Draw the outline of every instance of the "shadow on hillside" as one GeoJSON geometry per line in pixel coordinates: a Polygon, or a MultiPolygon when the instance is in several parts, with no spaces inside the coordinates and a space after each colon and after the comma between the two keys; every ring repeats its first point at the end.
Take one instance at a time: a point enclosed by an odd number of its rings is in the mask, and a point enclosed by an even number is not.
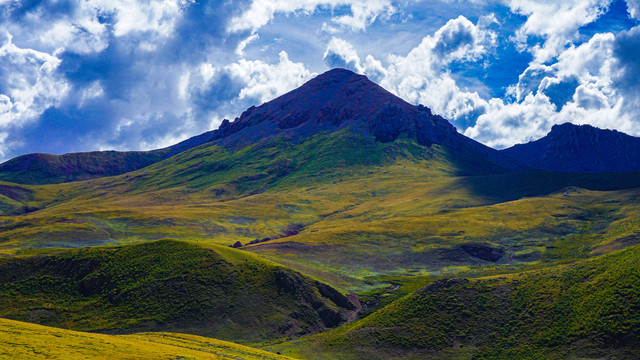
{"type": "Polygon", "coordinates": [[[577,187],[589,190],[600,191],[608,191],[640,188],[640,172],[606,173],[599,174],[551,172],[534,170],[529,171],[480,176],[469,176],[460,178],[460,182],[473,193],[495,202],[503,202],[515,200],[526,197],[544,196],[561,190],[568,187],[577,187]]]}

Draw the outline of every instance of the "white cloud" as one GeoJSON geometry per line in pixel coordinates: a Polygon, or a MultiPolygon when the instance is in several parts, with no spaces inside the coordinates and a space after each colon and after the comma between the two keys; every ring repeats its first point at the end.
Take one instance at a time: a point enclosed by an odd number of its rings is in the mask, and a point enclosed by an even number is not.
{"type": "Polygon", "coordinates": [[[483,24],[492,24],[486,19],[482,19],[477,26],[462,16],[449,21],[432,36],[425,37],[417,47],[413,49],[405,56],[399,56],[395,55],[388,58],[389,65],[385,71],[385,75],[381,82],[382,86],[408,101],[414,103],[420,103],[430,107],[437,113],[458,123],[467,123],[469,119],[478,115],[478,111],[486,107],[486,103],[476,92],[465,92],[460,89],[448,71],[448,65],[454,62],[471,62],[479,60],[495,46],[496,34],[492,31],[484,28],[483,24]]]}
{"type": "Polygon", "coordinates": [[[256,40],[259,38],[259,34],[252,34],[244,40],[239,43],[235,51],[236,55],[243,57],[244,55],[244,50],[247,46],[247,45],[256,40]]]}
{"type": "Polygon", "coordinates": [[[79,107],[83,107],[86,102],[95,99],[104,95],[104,90],[99,81],[94,81],[91,85],[83,89],[82,88],[80,99],[78,105],[79,107]]]}
{"type": "Polygon", "coordinates": [[[238,62],[225,67],[232,77],[240,81],[245,85],[240,92],[239,99],[252,98],[258,99],[261,102],[266,102],[295,88],[301,85],[315,75],[308,71],[303,63],[292,62],[285,51],[281,51],[279,55],[279,62],[276,64],[269,64],[259,60],[251,61],[242,59],[238,62]]]}
{"type": "Polygon", "coordinates": [[[39,40],[41,44],[48,48],[62,48],[80,54],[86,54],[100,52],[108,46],[106,27],[98,22],[96,18],[84,17],[76,20],[75,24],[64,21],[55,22],[50,28],[44,30],[39,36],[39,40]]]}
{"type": "Polygon", "coordinates": [[[2,96],[3,110],[0,114],[0,127],[20,126],[27,122],[32,120],[43,112],[49,107],[57,105],[66,95],[70,86],[55,72],[61,61],[54,55],[30,49],[20,48],[13,43],[11,34],[5,34],[6,38],[0,49],[0,69],[5,68],[4,86],[7,90],[2,96]]]}
{"type": "Polygon", "coordinates": [[[182,8],[193,2],[192,0],[148,0],[144,1],[130,0],[90,0],[82,2],[82,13],[96,14],[100,12],[114,13],[116,18],[114,35],[117,36],[123,36],[131,32],[137,31],[144,32],[151,32],[159,36],[164,37],[171,36],[175,21],[179,15],[182,8]]]}
{"type": "Polygon", "coordinates": [[[334,37],[330,41],[324,54],[323,58],[330,67],[341,67],[350,69],[361,74],[365,72],[356,50],[350,43],[342,39],[334,37]]]}
{"type": "Polygon", "coordinates": [[[333,8],[337,6],[349,6],[351,10],[351,14],[334,17],[332,20],[335,24],[343,25],[355,30],[363,30],[379,16],[392,14],[394,10],[390,0],[300,0],[296,1],[290,0],[254,0],[246,11],[239,16],[232,19],[229,28],[229,32],[237,32],[249,30],[255,31],[267,24],[279,13],[283,14],[298,13],[310,14],[320,7],[327,6],[333,8]]]}
{"type": "Polygon", "coordinates": [[[0,25],[0,31],[4,30],[13,34],[29,47],[38,50],[51,52],[57,49],[62,49],[81,54],[88,54],[102,51],[108,46],[110,31],[106,25],[100,21],[100,17],[107,14],[113,18],[113,35],[120,37],[128,35],[134,32],[145,32],[146,40],[141,46],[151,49],[155,48],[157,42],[172,36],[176,20],[180,18],[182,9],[195,0],[80,0],[71,3],[73,10],[50,19],[44,10],[33,10],[25,15],[24,19],[18,22],[11,22],[0,25]]]}
{"type": "Polygon", "coordinates": [[[636,19],[640,20],[640,0],[627,0],[627,6],[630,16],[636,19]]]}
{"type": "Polygon", "coordinates": [[[480,116],[474,126],[467,129],[464,134],[491,147],[500,148],[527,141],[544,136],[552,124],[551,120],[555,113],[555,107],[546,96],[540,93],[535,95],[529,94],[520,103],[505,103],[500,99],[491,99],[486,113],[480,116]]]}
{"type": "Polygon", "coordinates": [[[563,1],[549,0],[505,0],[513,12],[526,16],[527,20],[517,32],[515,38],[522,45],[521,49],[527,49],[533,53],[536,63],[541,64],[546,62],[561,53],[565,46],[576,39],[580,27],[594,21],[605,12],[611,0],[567,0],[563,1]],[[531,35],[544,37],[544,44],[529,49],[525,44],[531,35]]]}
{"type": "Polygon", "coordinates": [[[342,15],[332,20],[339,24],[348,26],[353,29],[364,30],[368,24],[374,22],[379,15],[390,15],[394,10],[390,1],[384,0],[371,0],[367,1],[351,1],[351,15],[342,15]]]}
{"type": "Polygon", "coordinates": [[[492,99],[486,113],[479,117],[477,123],[465,131],[465,135],[469,136],[490,146],[501,148],[529,141],[546,135],[552,125],[567,122],[578,124],[589,124],[602,128],[615,129],[636,135],[640,134],[640,116],[624,106],[626,94],[614,86],[613,77],[617,75],[617,61],[613,55],[613,49],[615,38],[612,33],[595,34],[588,42],[576,47],[572,46],[559,54],[557,63],[550,66],[544,66],[533,64],[524,72],[516,89],[516,102],[507,103],[500,99],[492,99]],[[551,85],[556,84],[573,78],[578,84],[568,102],[560,109],[551,103],[549,97],[543,92],[551,85]],[[535,82],[536,86],[525,85],[537,72],[543,75],[535,82]]]}

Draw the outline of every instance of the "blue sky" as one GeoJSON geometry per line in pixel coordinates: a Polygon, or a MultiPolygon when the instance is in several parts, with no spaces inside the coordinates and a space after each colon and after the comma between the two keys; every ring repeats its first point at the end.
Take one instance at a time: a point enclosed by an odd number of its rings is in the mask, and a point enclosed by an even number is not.
{"type": "Polygon", "coordinates": [[[255,0],[231,1],[153,0],[0,0],[0,160],[31,152],[61,153],[96,150],[143,150],[163,147],[217,127],[225,117],[232,120],[250,105],[258,105],[299,86],[312,77],[334,67],[345,67],[363,74],[409,102],[426,105],[452,122],[460,132],[497,149],[544,136],[555,123],[587,123],[640,136],[640,0],[486,0],[405,0],[255,0]]]}

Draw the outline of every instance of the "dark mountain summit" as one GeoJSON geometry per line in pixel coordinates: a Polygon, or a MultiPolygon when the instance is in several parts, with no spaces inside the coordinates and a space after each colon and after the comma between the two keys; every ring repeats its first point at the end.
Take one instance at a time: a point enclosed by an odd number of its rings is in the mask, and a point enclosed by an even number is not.
{"type": "Polygon", "coordinates": [[[344,69],[334,69],[316,77],[298,88],[258,107],[252,107],[248,109],[232,122],[225,120],[220,127],[213,135],[213,142],[226,147],[239,148],[268,139],[274,136],[282,135],[291,140],[298,141],[321,132],[334,132],[348,127],[358,133],[373,136],[378,142],[389,142],[396,140],[400,134],[405,134],[425,146],[436,144],[445,145],[469,161],[479,163],[486,162],[493,171],[499,172],[524,169],[522,165],[497,151],[479,143],[458,133],[454,126],[440,116],[433,114],[429,108],[420,105],[414,106],[387,91],[363,76],[344,69]]]}
{"type": "Polygon", "coordinates": [[[520,144],[501,151],[532,168],[551,171],[594,173],[636,171],[640,170],[640,139],[614,130],[604,130],[588,125],[577,125],[567,123],[560,125],[554,125],[548,135],[538,140],[525,144],[520,144]]]}
{"type": "Polygon", "coordinates": [[[374,135],[377,141],[387,142],[395,140],[401,133],[407,133],[424,145],[452,142],[457,134],[456,129],[447,121],[441,117],[431,113],[430,109],[420,106],[416,107],[393,95],[365,77],[343,69],[334,69],[316,77],[299,88],[258,107],[251,107],[232,123],[225,120],[214,136],[222,144],[235,147],[242,147],[274,135],[284,134],[294,139],[304,138],[322,131],[333,131],[351,126],[354,130],[374,135]]]}

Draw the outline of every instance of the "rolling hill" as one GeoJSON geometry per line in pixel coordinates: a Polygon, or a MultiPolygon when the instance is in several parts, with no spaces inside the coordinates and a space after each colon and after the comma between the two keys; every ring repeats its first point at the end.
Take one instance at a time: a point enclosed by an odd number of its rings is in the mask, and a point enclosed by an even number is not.
{"type": "Polygon", "coordinates": [[[102,151],[75,153],[60,155],[43,154],[39,153],[23,155],[0,164],[0,181],[4,181],[22,184],[40,185],[45,184],[54,184],[93,179],[117,175],[140,169],[211,140],[211,132],[207,132],[169,147],[150,151],[102,151]]]}
{"type": "Polygon", "coordinates": [[[359,321],[325,333],[277,346],[278,349],[306,359],[423,359],[427,357],[449,359],[467,358],[480,359],[634,359],[640,350],[640,265],[637,261],[640,251],[639,245],[628,249],[587,261],[517,274],[472,279],[458,278],[441,278],[359,321]]]}
{"type": "Polygon", "coordinates": [[[13,319],[76,330],[115,333],[166,330],[204,335],[243,342],[257,342],[285,336],[295,337],[320,331],[346,322],[357,307],[339,292],[324,284],[246,253],[223,247],[210,246],[206,247],[170,240],[163,240],[136,245],[82,249],[43,256],[20,257],[0,260],[0,316],[13,319]]]}

